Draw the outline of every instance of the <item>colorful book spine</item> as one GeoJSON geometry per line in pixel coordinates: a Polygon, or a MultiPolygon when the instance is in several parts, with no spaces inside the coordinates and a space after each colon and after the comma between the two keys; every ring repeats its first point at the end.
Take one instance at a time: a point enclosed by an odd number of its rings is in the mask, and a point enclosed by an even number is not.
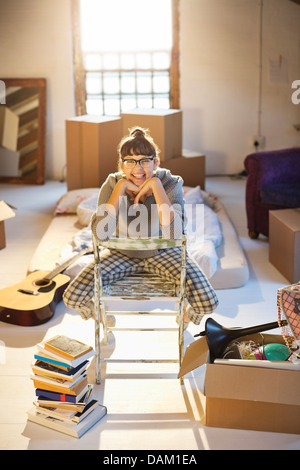
{"type": "Polygon", "coordinates": [[[65,402],[65,401],[73,403],[78,403],[87,390],[85,389],[82,394],[78,395],[63,394],[42,389],[35,389],[36,396],[53,400],[56,400],[65,402]]]}

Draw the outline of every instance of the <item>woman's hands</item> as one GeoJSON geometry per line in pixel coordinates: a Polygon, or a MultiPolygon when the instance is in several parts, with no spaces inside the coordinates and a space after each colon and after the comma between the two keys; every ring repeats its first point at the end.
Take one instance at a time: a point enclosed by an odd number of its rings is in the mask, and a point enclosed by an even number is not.
{"type": "Polygon", "coordinates": [[[132,199],[134,199],[134,205],[137,205],[140,201],[141,199],[141,203],[144,199],[144,198],[149,196],[154,193],[155,195],[155,189],[158,185],[162,185],[160,181],[157,177],[153,176],[153,177],[146,179],[146,180],[141,186],[137,187],[138,189],[137,191],[133,191],[132,194],[132,199]]]}
{"type": "Polygon", "coordinates": [[[159,178],[155,176],[152,176],[144,181],[143,185],[137,186],[131,180],[125,179],[119,180],[109,200],[106,205],[108,211],[111,212],[110,208],[112,205],[117,213],[119,209],[119,197],[127,193],[136,206],[141,200],[141,202],[148,196],[153,194],[158,208],[159,217],[161,225],[169,225],[172,221],[174,217],[174,211],[169,199],[159,178]]]}

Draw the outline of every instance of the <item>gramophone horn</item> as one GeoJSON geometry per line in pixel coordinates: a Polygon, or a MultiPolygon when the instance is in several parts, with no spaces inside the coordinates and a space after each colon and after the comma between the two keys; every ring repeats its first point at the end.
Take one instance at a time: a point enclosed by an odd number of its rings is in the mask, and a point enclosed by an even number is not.
{"type": "Polygon", "coordinates": [[[208,318],[205,325],[205,331],[196,336],[202,336],[206,335],[206,338],[209,349],[210,355],[210,362],[213,363],[216,358],[221,358],[226,348],[231,341],[240,337],[276,328],[283,326],[282,321],[280,326],[278,322],[273,322],[246,328],[228,328],[224,327],[211,318],[208,318]]]}

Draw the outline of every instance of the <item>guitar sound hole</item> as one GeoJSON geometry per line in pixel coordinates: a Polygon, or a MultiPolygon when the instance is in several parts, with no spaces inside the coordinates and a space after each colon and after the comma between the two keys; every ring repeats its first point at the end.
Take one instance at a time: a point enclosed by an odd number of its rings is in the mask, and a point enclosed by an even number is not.
{"type": "Polygon", "coordinates": [[[45,279],[39,279],[41,280],[37,280],[33,283],[37,286],[42,286],[40,287],[47,286],[50,282],[50,281],[45,279]]]}

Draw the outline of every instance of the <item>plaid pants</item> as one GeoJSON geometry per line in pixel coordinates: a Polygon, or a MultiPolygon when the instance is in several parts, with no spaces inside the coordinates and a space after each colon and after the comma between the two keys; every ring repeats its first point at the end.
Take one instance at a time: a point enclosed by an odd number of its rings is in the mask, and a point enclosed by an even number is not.
{"type": "MultiPolygon", "coordinates": [[[[180,285],[181,247],[171,248],[172,249],[159,250],[158,254],[149,258],[130,258],[124,254],[114,250],[105,249],[100,252],[102,278],[104,286],[109,284],[131,274],[144,272],[158,275],[163,279],[175,282],[178,287],[180,285]]],[[[212,313],[218,305],[218,299],[212,287],[204,274],[200,268],[192,259],[187,256],[186,263],[186,296],[190,306],[187,312],[191,321],[197,325],[199,324],[204,314],[212,313]]],[[[94,276],[94,262],[90,262],[69,285],[65,291],[63,297],[65,304],[69,307],[77,310],[85,320],[93,316],[94,276]]]]}

